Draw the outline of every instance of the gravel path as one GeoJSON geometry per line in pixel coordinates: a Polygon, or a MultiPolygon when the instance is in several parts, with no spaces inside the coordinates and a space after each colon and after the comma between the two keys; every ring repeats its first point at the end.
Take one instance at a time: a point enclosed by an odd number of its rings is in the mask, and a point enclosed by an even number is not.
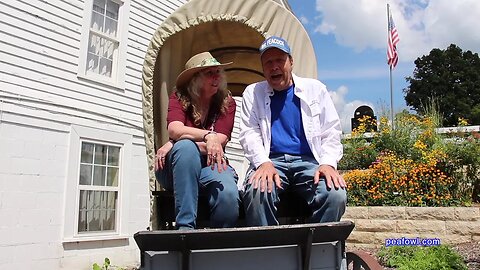
{"type": "Polygon", "coordinates": [[[464,258],[464,260],[467,264],[469,270],[480,270],[480,242],[472,242],[468,243],[465,243],[457,245],[453,248],[464,258]]]}

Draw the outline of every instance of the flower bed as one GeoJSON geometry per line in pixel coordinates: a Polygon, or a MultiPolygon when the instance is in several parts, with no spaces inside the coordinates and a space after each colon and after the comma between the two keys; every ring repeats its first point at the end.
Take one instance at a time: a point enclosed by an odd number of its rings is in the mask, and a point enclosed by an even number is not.
{"type": "Polygon", "coordinates": [[[480,137],[478,132],[465,132],[460,128],[456,132],[447,134],[439,133],[437,129],[438,118],[433,116],[421,117],[404,113],[397,115],[395,129],[390,128],[387,118],[381,118],[377,132],[369,133],[370,137],[365,135],[366,128],[373,125],[368,117],[360,120],[360,125],[349,137],[344,139],[344,156],[339,165],[339,169],[348,171],[343,174],[348,186],[348,204],[354,206],[467,206],[474,202],[480,202],[480,137]]]}

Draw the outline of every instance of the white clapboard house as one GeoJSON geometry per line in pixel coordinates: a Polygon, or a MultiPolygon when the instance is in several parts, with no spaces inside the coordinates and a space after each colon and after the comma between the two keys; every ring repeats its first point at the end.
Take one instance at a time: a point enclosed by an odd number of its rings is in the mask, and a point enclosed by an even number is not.
{"type": "MultiPolygon", "coordinates": [[[[153,159],[155,151],[166,139],[165,122],[167,99],[176,77],[189,57],[201,51],[209,50],[221,61],[235,61],[227,71],[229,86],[239,102],[245,85],[263,79],[257,49],[266,36],[281,35],[290,42],[295,60],[295,73],[316,78],[316,60],[310,40],[297,18],[292,14],[286,0],[0,0],[0,269],[92,269],[93,262],[101,264],[106,256],[115,265],[127,267],[139,265],[139,251],[133,238],[133,233],[155,227],[155,201],[151,199],[151,191],[161,188],[154,182],[153,159]]],[[[232,163],[241,176],[246,166],[238,139],[238,124],[227,150],[232,163]]]]}

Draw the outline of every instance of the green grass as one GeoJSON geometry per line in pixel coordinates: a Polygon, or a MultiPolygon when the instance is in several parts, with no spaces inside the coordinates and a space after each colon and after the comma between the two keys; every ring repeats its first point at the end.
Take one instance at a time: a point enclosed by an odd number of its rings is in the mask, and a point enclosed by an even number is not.
{"type": "Polygon", "coordinates": [[[442,245],[438,246],[425,247],[417,246],[402,246],[382,247],[378,254],[380,260],[383,265],[389,267],[393,267],[399,270],[467,270],[467,267],[460,255],[450,247],[446,245],[442,245]]]}

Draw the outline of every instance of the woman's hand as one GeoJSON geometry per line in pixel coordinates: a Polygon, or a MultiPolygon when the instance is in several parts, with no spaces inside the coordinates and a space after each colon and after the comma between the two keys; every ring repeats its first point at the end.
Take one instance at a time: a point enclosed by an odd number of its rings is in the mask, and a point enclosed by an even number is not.
{"type": "Polygon", "coordinates": [[[155,161],[155,170],[163,170],[165,167],[165,160],[168,153],[173,147],[173,142],[170,140],[158,149],[156,154],[155,161]]]}
{"type": "Polygon", "coordinates": [[[216,133],[210,133],[206,135],[205,135],[204,139],[206,144],[207,156],[207,165],[212,167],[212,171],[214,168],[215,163],[217,164],[217,168],[219,172],[223,172],[222,171],[227,169],[227,165],[226,160],[224,156],[223,148],[218,136],[216,133]]]}

